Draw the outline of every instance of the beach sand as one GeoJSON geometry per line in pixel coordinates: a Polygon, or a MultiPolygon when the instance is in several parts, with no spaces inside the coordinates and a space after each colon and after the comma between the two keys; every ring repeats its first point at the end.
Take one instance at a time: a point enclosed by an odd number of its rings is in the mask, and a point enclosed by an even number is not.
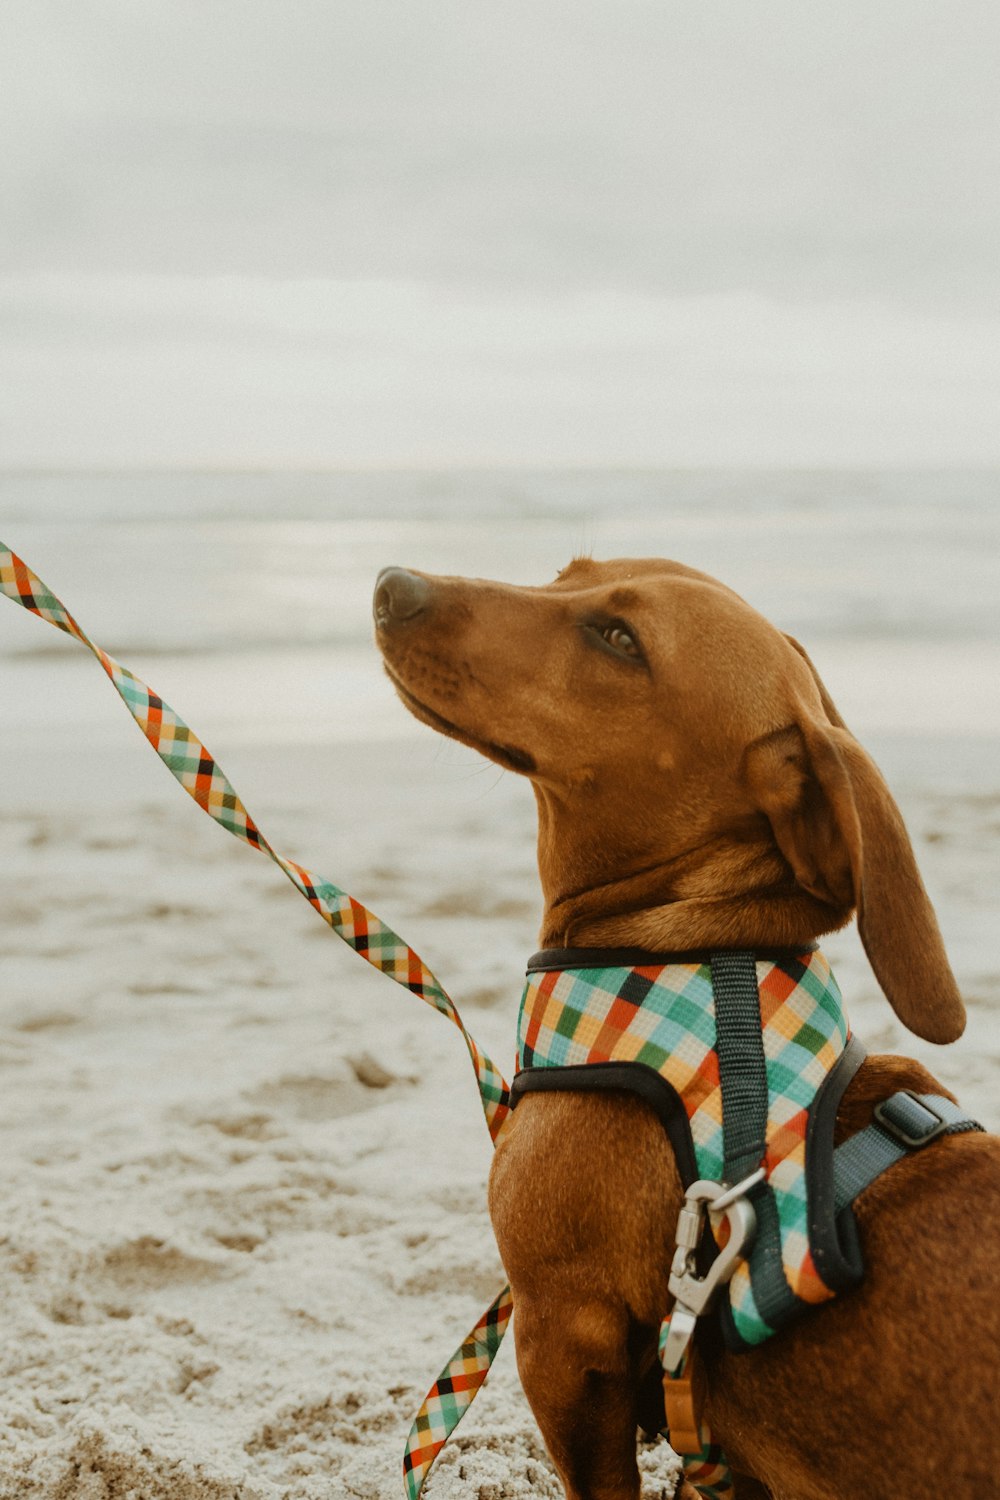
{"type": "MultiPolygon", "coordinates": [[[[0,817],[3,1003],[2,1373],[1,1500],[371,1500],[400,1495],[401,1452],[410,1421],[433,1377],[504,1281],[484,1207],[490,1145],[462,1038],[445,1021],[343,946],[272,864],[215,827],[182,794],[123,716],[96,755],[48,736],[4,746],[5,803],[0,817]]],[[[509,1071],[524,960],[535,946],[539,908],[530,789],[415,726],[396,741],[312,746],[211,745],[275,848],[348,888],[413,943],[455,998],[475,1037],[509,1071]]],[[[870,1049],[915,1052],[989,1124],[997,1126],[999,960],[994,948],[1000,795],[917,774],[900,794],[971,1011],[967,1036],[943,1052],[909,1039],[879,995],[852,933],[827,941],[856,1029],[870,1049]]],[[[509,1335],[485,1389],[427,1484],[428,1500],[554,1498],[561,1493],[519,1387],[509,1335]]],[[[642,1449],[648,1496],[672,1494],[676,1462],[664,1443],[642,1449]]],[[[111,693],[87,663],[95,695],[111,693]]]]}

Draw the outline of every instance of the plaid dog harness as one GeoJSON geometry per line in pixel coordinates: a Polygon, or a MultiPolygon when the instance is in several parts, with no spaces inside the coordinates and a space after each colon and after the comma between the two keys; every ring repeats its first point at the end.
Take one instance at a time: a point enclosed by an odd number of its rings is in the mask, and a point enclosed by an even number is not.
{"type": "MultiPolygon", "coordinates": [[[[698,1179],[736,1184],[763,1165],[767,1176],[748,1192],[756,1213],[756,1234],[749,1258],[738,1263],[722,1305],[724,1334],[730,1347],[745,1348],[763,1342],[807,1305],[820,1303],[859,1278],[850,1243],[845,1262],[834,1227],[811,1216],[806,1146],[810,1116],[821,1093],[833,1110],[865,1054],[858,1043],[851,1047],[839,989],[822,952],[810,950],[771,956],[725,953],[693,958],[629,954],[540,953],[530,961],[518,1026],[518,1069],[512,1085],[513,1099],[535,1089],[625,1089],[642,1094],[655,1108],[668,1132],[685,1187],[698,1179]]],[[[815,1180],[819,1139],[814,1129],[809,1167],[815,1180]]],[[[832,1172],[832,1136],[824,1168],[832,1172]]]]}
{"type": "MultiPolygon", "coordinates": [[[[513,1089],[467,1031],[451,998],[415,952],[379,918],[336,885],[275,852],[209,751],[169,705],[92,641],[61,602],[16,554],[0,542],[0,592],[72,637],[93,653],[146,738],[178,783],[214,821],[275,863],[335,933],[364,959],[444,1015],[460,1031],[476,1075],[486,1124],[495,1143],[507,1127],[516,1098],[533,1089],[629,1089],[649,1099],[668,1131],[687,1190],[670,1287],[676,1304],[661,1333],[661,1358],[680,1391],[694,1327],[713,1293],[729,1282],[721,1310],[724,1333],[733,1348],[752,1347],[804,1309],[859,1281],[862,1269],[849,1204],[886,1167],[941,1134],[981,1128],[946,1098],[899,1093],[877,1107],[876,1122],[832,1151],[832,1124],[838,1101],[865,1054],[849,1035],[830,967],[816,950],[773,955],[740,953],[670,956],[589,951],[544,953],[532,960],[522,1002],[517,1073],[513,1089]],[[713,1227],[724,1220],[731,1233],[705,1277],[696,1274],[695,1259],[707,1215],[713,1227]]],[[[471,1329],[424,1400],[408,1436],[403,1463],[405,1494],[417,1500],[435,1458],[482,1387],[510,1320],[513,1298],[505,1285],[471,1329]]],[[[723,1456],[694,1418],[690,1399],[671,1404],[667,1380],[668,1429],[689,1481],[709,1500],[725,1500],[733,1491],[723,1456]]]]}
{"type": "Polygon", "coordinates": [[[735,1351],[752,1349],[807,1310],[860,1283],[864,1269],[851,1203],[884,1169],[940,1135],[982,1128],[944,1096],[897,1093],[876,1108],[874,1123],[834,1150],[832,1129],[840,1100],[866,1054],[849,1030],[839,989],[823,953],[811,946],[798,950],[657,955],[635,951],[555,950],[540,952],[529,962],[518,1025],[518,1069],[511,1087],[513,1105],[527,1092],[550,1090],[624,1090],[638,1094],[654,1108],[668,1134],[686,1192],[669,1286],[676,1303],[659,1336],[668,1424],[663,1431],[682,1457],[686,1479],[706,1498],[725,1500],[734,1492],[724,1455],[694,1410],[689,1359],[698,1318],[714,1307],[726,1346],[735,1351]],[[703,1277],[695,1262],[707,1221],[719,1233],[717,1257],[703,1277]]]}

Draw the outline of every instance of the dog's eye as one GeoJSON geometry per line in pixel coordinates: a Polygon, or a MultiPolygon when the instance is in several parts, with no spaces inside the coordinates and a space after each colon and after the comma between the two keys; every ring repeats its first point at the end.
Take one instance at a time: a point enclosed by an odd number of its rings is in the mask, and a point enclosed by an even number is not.
{"type": "Polygon", "coordinates": [[[620,624],[610,624],[601,631],[602,637],[607,644],[624,655],[632,657],[638,657],[642,654],[636,640],[626,627],[620,624]]]}

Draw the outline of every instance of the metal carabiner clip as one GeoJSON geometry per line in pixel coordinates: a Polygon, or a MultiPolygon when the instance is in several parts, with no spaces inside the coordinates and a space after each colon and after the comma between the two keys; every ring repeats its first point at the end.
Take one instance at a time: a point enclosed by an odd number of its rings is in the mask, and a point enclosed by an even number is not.
{"type": "Polygon", "coordinates": [[[750,1245],[756,1229],[756,1213],[746,1194],[767,1175],[763,1166],[733,1186],[701,1178],[690,1185],[678,1216],[674,1254],[668,1286],[676,1301],[669,1320],[669,1329],[661,1351],[662,1366],[669,1373],[679,1368],[693,1336],[698,1318],[708,1311],[719,1291],[731,1278],[750,1245]],[[715,1259],[704,1276],[698,1276],[695,1269],[695,1258],[708,1216],[715,1220],[719,1215],[729,1232],[715,1259]]]}

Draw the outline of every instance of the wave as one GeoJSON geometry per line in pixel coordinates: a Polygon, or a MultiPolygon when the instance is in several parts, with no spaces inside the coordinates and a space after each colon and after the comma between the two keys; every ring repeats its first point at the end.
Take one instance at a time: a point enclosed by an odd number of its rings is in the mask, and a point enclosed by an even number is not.
{"type": "MultiPolygon", "coordinates": [[[[200,659],[214,656],[241,657],[285,653],[324,653],[374,651],[370,630],[347,635],[312,637],[279,636],[250,638],[245,635],[215,636],[198,640],[160,638],[154,642],[147,638],[96,640],[102,649],[124,666],[137,659],[200,659]]],[[[84,663],[89,659],[65,633],[55,635],[50,628],[45,640],[6,643],[0,651],[0,659],[17,660],[77,660],[84,663]]]]}

